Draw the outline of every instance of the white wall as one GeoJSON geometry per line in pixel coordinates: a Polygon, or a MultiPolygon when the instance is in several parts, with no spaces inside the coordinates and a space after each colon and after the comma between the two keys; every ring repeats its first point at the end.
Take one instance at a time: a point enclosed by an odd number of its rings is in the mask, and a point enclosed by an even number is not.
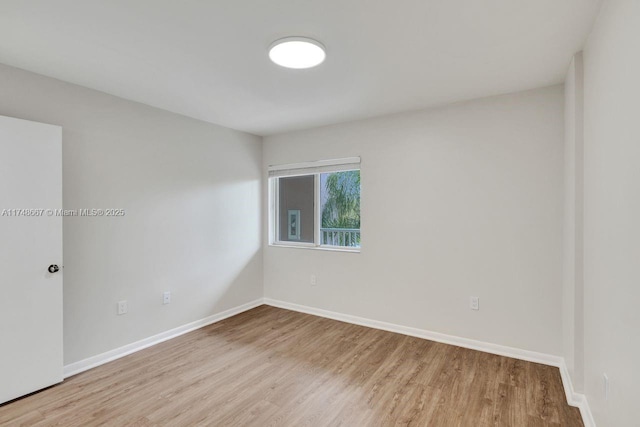
{"type": "Polygon", "coordinates": [[[572,60],[565,81],[565,142],[564,165],[564,246],[563,310],[563,353],[575,392],[583,392],[584,355],[583,272],[583,140],[584,129],[583,108],[583,54],[578,52],[572,60]]]}
{"type": "Polygon", "coordinates": [[[640,297],[640,52],[640,0],[609,0],[605,2],[584,50],[584,237],[585,391],[597,424],[601,426],[638,426],[637,408],[640,379],[640,310],[636,307],[640,297]],[[607,373],[610,379],[610,400],[604,398],[603,373],[607,373]]]}
{"type": "Polygon", "coordinates": [[[261,210],[261,138],[177,115],[13,68],[0,65],[0,114],[63,126],[63,181],[65,209],[96,208],[125,208],[126,216],[122,218],[69,217],[64,219],[64,337],[65,363],[74,362],[262,297],[261,210]],[[116,316],[116,301],[129,300],[129,314],[116,316]],[[162,306],[162,293],[165,289],[172,292],[172,304],[162,306]]]}
{"type": "Polygon", "coordinates": [[[563,87],[553,87],[484,99],[439,108],[279,135],[265,138],[262,166],[352,156],[362,157],[362,252],[358,254],[264,246],[264,279],[266,297],[358,316],[556,355],[562,354],[562,317],[563,127],[563,87]],[[480,296],[480,311],[469,310],[469,296],[480,296]],[[318,285],[311,288],[309,275],[317,274],[318,285]]]}

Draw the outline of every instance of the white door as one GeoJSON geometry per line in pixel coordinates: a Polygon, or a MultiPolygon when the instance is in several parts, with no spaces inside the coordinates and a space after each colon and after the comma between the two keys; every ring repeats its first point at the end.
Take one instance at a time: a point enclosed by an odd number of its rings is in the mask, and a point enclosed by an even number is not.
{"type": "Polygon", "coordinates": [[[0,404],[62,381],[63,377],[62,302],[62,216],[56,215],[55,209],[62,209],[62,180],[61,127],[0,116],[0,404]],[[49,272],[54,270],[56,265],[61,271],[49,272]]]}

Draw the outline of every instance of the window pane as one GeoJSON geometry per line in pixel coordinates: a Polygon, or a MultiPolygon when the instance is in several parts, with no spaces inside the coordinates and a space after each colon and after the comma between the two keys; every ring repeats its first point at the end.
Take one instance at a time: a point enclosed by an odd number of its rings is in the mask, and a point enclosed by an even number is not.
{"type": "Polygon", "coordinates": [[[315,189],[314,180],[314,174],[305,176],[278,178],[279,202],[278,212],[279,230],[279,241],[286,241],[305,242],[314,243],[314,210],[315,200],[314,193],[315,189]]]}
{"type": "Polygon", "coordinates": [[[321,205],[321,215],[320,244],[324,245],[354,247],[360,247],[360,170],[329,173],[321,173],[320,180],[321,193],[320,197],[321,205]]]}

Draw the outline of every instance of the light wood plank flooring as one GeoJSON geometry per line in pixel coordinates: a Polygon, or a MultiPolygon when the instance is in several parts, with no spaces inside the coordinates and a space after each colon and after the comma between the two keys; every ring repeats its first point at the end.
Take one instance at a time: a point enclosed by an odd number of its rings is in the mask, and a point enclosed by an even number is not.
{"type": "Polygon", "coordinates": [[[578,409],[567,406],[558,369],[550,367],[270,307],[262,306],[75,376],[58,385],[0,407],[0,425],[53,426],[369,426],[409,425],[416,426],[583,426],[578,409]]]}

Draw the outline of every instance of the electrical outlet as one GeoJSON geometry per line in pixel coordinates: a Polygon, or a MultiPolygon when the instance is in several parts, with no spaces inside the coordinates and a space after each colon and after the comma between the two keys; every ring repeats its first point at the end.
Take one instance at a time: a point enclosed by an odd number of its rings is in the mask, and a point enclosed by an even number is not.
{"type": "Polygon", "coordinates": [[[310,278],[310,282],[311,286],[316,286],[317,284],[317,276],[315,275],[311,275],[310,278]]]}
{"type": "Polygon", "coordinates": [[[470,297],[470,309],[473,310],[479,310],[479,297],[470,297]]]}
{"type": "Polygon", "coordinates": [[[167,291],[163,293],[163,304],[169,304],[171,301],[171,293],[168,291],[167,291]]]}
{"type": "Polygon", "coordinates": [[[610,385],[608,376],[605,372],[603,375],[603,386],[604,396],[605,400],[609,400],[610,390],[610,385]]]}
{"type": "Polygon", "coordinates": [[[121,301],[120,300],[117,304],[117,314],[119,315],[123,315],[127,313],[128,311],[128,302],[125,300],[121,301]]]}

